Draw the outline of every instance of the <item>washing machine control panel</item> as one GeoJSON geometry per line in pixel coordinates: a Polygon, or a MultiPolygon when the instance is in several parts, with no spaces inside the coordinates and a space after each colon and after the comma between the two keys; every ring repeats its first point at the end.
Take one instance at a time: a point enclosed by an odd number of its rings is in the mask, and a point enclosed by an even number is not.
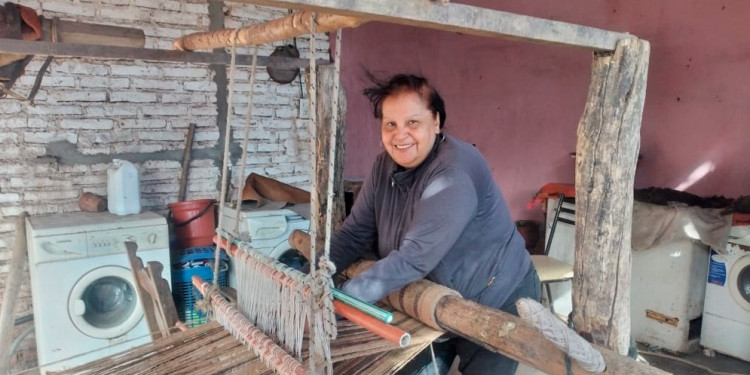
{"type": "Polygon", "coordinates": [[[169,247],[168,230],[166,225],[138,228],[116,229],[112,230],[82,233],[75,233],[55,236],[39,237],[32,239],[36,242],[30,247],[35,251],[30,251],[30,261],[36,264],[89,257],[125,252],[124,241],[131,241],[136,242],[138,246],[138,251],[144,251],[164,249],[169,247]]]}
{"type": "Polygon", "coordinates": [[[144,251],[169,248],[167,226],[160,227],[134,228],[111,230],[104,232],[93,232],[87,234],[87,240],[88,256],[96,256],[114,253],[118,253],[126,251],[123,245],[126,241],[135,242],[138,246],[138,251],[144,251]]]}
{"type": "Polygon", "coordinates": [[[34,238],[31,241],[29,248],[34,251],[29,251],[30,260],[33,264],[70,259],[83,258],[87,256],[86,236],[85,233],[75,233],[63,236],[53,236],[34,238]]]}

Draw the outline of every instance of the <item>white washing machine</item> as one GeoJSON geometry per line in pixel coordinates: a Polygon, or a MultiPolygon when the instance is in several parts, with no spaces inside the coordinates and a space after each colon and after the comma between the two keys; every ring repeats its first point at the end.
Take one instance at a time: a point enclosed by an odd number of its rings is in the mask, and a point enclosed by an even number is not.
{"type": "Polygon", "coordinates": [[[705,295],[705,303],[700,344],[705,347],[750,362],[750,226],[738,226],[732,228],[726,254],[720,254],[714,250],[711,251],[705,295]]]}
{"type": "Polygon", "coordinates": [[[137,294],[124,245],[125,241],[135,241],[139,246],[137,254],[144,262],[157,261],[165,265],[163,277],[171,281],[168,229],[165,218],[152,212],[121,216],[105,213],[87,213],[79,212],[40,217],[31,217],[26,220],[31,283],[38,362],[42,374],[68,369],[127,349],[151,341],[148,329],[137,294]]]}
{"type": "MultiPolygon", "coordinates": [[[[241,208],[240,213],[240,221],[237,232],[234,232],[236,211],[227,204],[221,214],[225,217],[222,224],[235,236],[249,242],[252,248],[266,255],[277,259],[293,255],[292,248],[288,242],[289,235],[295,230],[309,231],[310,226],[309,215],[309,205],[296,205],[294,210],[287,208],[270,210],[241,208]]],[[[234,257],[230,257],[230,266],[228,274],[228,283],[230,287],[237,288],[234,257]]]]}
{"type": "Polygon", "coordinates": [[[660,347],[673,352],[689,353],[699,349],[699,340],[704,303],[706,271],[709,260],[709,246],[687,238],[632,252],[631,291],[631,334],[636,341],[660,347]]]}

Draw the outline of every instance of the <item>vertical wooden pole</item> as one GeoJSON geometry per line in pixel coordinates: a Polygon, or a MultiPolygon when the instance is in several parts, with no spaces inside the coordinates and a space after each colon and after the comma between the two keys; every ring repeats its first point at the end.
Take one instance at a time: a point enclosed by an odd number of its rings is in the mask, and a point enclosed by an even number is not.
{"type": "Polygon", "coordinates": [[[576,154],[576,213],[575,258],[573,288],[573,320],[576,330],[589,341],[609,348],[621,354],[627,354],[630,343],[630,316],[631,232],[634,176],[640,140],[639,134],[645,96],[650,45],[647,41],[632,38],[620,40],[614,53],[595,53],[592,69],[592,79],[584,112],[579,124],[576,154]]]}
{"type": "Polygon", "coordinates": [[[333,124],[331,120],[333,112],[331,96],[335,79],[333,64],[325,66],[318,66],[318,93],[316,114],[318,121],[317,133],[315,142],[316,152],[316,161],[317,191],[311,193],[317,195],[317,207],[311,207],[312,212],[319,212],[312,217],[318,222],[316,249],[322,250],[325,233],[325,213],[329,164],[332,163],[336,166],[334,178],[334,206],[332,224],[334,231],[340,227],[345,215],[345,207],[343,185],[343,165],[345,130],[343,125],[346,104],[343,89],[340,90],[338,124],[333,124]],[[336,139],[336,152],[335,160],[329,160],[330,136],[335,127],[338,128],[336,139]]]}
{"type": "Polygon", "coordinates": [[[14,314],[16,307],[16,301],[24,279],[24,266],[27,260],[27,251],[26,218],[30,215],[25,211],[18,216],[15,231],[15,235],[10,255],[9,270],[5,284],[5,289],[0,307],[0,374],[5,374],[9,373],[10,365],[10,349],[12,345],[14,328],[14,314]]]}

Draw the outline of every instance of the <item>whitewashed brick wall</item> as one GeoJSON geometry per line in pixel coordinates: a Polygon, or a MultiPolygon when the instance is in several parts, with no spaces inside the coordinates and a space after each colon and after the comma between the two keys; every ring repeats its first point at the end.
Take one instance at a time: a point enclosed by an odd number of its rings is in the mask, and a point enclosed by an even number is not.
{"type": "MultiPolygon", "coordinates": [[[[78,210],[78,197],[85,191],[106,195],[107,163],[61,164],[45,155],[49,143],[61,141],[71,143],[81,154],[94,156],[183,150],[189,124],[196,124],[194,150],[217,147],[220,133],[217,125],[216,86],[212,72],[207,66],[140,61],[55,58],[36,98],[36,107],[7,98],[0,99],[0,253],[0,295],[4,294],[17,215],[24,211],[37,216],[78,210]]],[[[309,120],[299,118],[300,84],[280,85],[271,81],[264,68],[259,68],[254,87],[254,102],[247,168],[242,175],[257,172],[309,190],[310,169],[309,120]]],[[[171,49],[173,39],[191,32],[208,30],[208,4],[203,0],[172,1],[150,0],[45,0],[20,2],[45,16],[90,23],[109,24],[143,29],[146,36],[146,48],[171,49]]],[[[142,206],[146,209],[163,211],[167,204],[176,200],[181,165],[179,161],[155,159],[137,163],[140,173],[142,206]]],[[[221,166],[210,160],[195,160],[191,162],[187,199],[218,198],[217,186],[221,166]]],[[[287,14],[287,10],[230,3],[224,5],[226,27],[230,28],[278,18],[287,14]]],[[[235,73],[232,143],[241,144],[249,89],[249,68],[238,67],[235,73]]],[[[33,333],[13,358],[13,371],[36,366],[33,333]]],[[[35,57],[13,89],[22,95],[29,92],[44,57],[35,57]]],[[[32,314],[28,274],[25,270],[22,294],[16,303],[16,317],[32,314]]],[[[328,58],[328,39],[321,33],[316,40],[317,58],[328,58]]],[[[296,41],[304,58],[309,53],[307,37],[301,37],[296,41]]],[[[267,55],[284,41],[258,48],[260,55],[267,55]]],[[[241,48],[238,53],[251,54],[253,49],[241,48]]]]}

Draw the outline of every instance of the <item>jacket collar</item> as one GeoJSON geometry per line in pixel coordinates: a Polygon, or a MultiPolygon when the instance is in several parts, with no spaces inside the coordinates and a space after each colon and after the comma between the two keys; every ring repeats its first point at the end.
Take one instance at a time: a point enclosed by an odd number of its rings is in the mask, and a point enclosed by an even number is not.
{"type": "Polygon", "coordinates": [[[411,169],[407,169],[395,163],[391,175],[391,187],[408,188],[412,185],[417,175],[421,174],[421,171],[435,159],[438,153],[439,145],[445,141],[445,134],[441,132],[438,136],[432,149],[425,160],[417,166],[411,169]]]}

